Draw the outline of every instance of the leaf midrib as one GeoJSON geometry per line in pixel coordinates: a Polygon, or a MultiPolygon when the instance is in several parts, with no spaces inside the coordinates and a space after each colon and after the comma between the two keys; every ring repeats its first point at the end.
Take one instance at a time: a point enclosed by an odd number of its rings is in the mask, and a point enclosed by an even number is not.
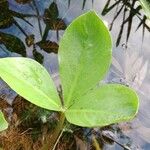
{"type": "Polygon", "coordinates": [[[80,77],[80,75],[82,71],[81,72],[82,68],[83,70],[84,64],[82,60],[84,60],[82,58],[84,57],[84,53],[85,51],[88,47],[88,45],[83,45],[88,42],[85,42],[86,41],[88,40],[88,32],[86,27],[85,24],[83,24],[85,32],[84,33],[85,38],[84,42],[84,43],[81,44],[82,49],[85,49],[83,50],[82,50],[80,56],[78,65],[79,64],[80,64],[80,68],[79,66],[78,71],[76,75],[71,88],[69,92],[69,94],[67,98],[67,102],[66,105],[68,108],[73,95],[72,93],[73,93],[75,88],[77,84],[77,82],[80,77]]]}
{"type": "MultiPolygon", "coordinates": [[[[90,112],[95,113],[106,113],[106,111],[99,110],[95,110],[81,109],[72,109],[74,110],[68,109],[67,113],[70,113],[79,112],[77,113],[81,112],[92,113],[90,112]]],[[[112,115],[112,110],[111,113],[112,115]]],[[[132,110],[133,110],[133,109],[132,108],[132,110]]],[[[113,113],[114,115],[114,112],[113,113]]],[[[109,113],[108,112],[108,114],[109,114],[109,113]]]]}
{"type": "MultiPolygon", "coordinates": [[[[57,105],[57,103],[48,97],[47,94],[37,88],[36,88],[28,83],[25,82],[20,79],[15,77],[15,76],[11,74],[11,76],[17,80],[23,83],[24,84],[25,84],[30,87],[34,89],[36,92],[37,90],[37,94],[38,92],[47,99],[50,100],[51,104],[52,103],[59,108],[59,105],[57,105]]],[[[2,69],[5,74],[9,74],[10,76],[10,73],[9,73],[1,68],[1,71],[2,69]]],[[[61,109],[59,109],[59,110],[60,110],[61,109]]]]}

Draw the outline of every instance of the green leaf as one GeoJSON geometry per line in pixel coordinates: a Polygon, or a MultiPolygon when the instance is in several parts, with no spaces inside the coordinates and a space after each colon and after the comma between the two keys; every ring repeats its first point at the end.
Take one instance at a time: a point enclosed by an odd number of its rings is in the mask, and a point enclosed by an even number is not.
{"type": "Polygon", "coordinates": [[[4,117],[3,113],[0,111],[0,132],[8,128],[8,124],[4,117]]]}
{"type": "Polygon", "coordinates": [[[114,123],[122,122],[123,121],[127,121],[133,118],[137,112],[139,104],[138,102],[138,98],[135,92],[126,86],[114,84],[109,84],[107,85],[103,85],[100,87],[94,90],[92,90],[75,101],[74,102],[66,112],[65,114],[68,121],[73,124],[85,127],[105,126],[114,123]]]}
{"type": "Polygon", "coordinates": [[[140,0],[141,4],[146,15],[150,20],[150,0],[140,0]]]}
{"type": "Polygon", "coordinates": [[[112,44],[110,34],[107,28],[104,24],[102,20],[92,11],[90,11],[74,20],[66,30],[61,40],[59,50],[58,52],[59,56],[59,61],[60,69],[59,67],[61,81],[62,83],[63,92],[65,107],[68,107],[71,102],[72,101],[78,98],[82,95],[87,92],[97,84],[99,80],[101,80],[105,75],[109,68],[110,63],[111,59],[111,54],[112,44]]]}
{"type": "Polygon", "coordinates": [[[45,68],[34,60],[27,58],[15,57],[17,58],[4,58],[0,59],[0,77],[14,90],[23,97],[32,103],[36,105],[47,109],[52,110],[60,111],[61,107],[61,104],[56,90],[53,82],[45,68]]]}

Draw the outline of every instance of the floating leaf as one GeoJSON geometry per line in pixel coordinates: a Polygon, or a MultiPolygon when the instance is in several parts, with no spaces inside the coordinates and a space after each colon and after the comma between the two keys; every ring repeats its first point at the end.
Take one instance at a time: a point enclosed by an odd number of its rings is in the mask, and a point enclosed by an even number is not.
{"type": "Polygon", "coordinates": [[[4,58],[0,59],[0,75],[3,80],[13,89],[20,95],[29,101],[38,106],[51,110],[55,110],[59,111],[60,109],[60,101],[56,90],[52,80],[49,75],[45,68],[35,61],[31,59],[25,58],[21,58],[17,57],[19,58],[4,58]]]}
{"type": "Polygon", "coordinates": [[[0,32],[0,44],[4,44],[5,46],[8,50],[8,51],[17,53],[23,55],[21,56],[26,56],[26,49],[24,43],[17,37],[13,35],[4,33],[2,32],[0,32]]]}
{"type": "Polygon", "coordinates": [[[135,115],[137,111],[138,107],[138,98],[135,92],[129,88],[122,85],[113,84],[109,84],[107,85],[103,85],[98,88],[92,90],[87,93],[78,99],[76,99],[71,107],[67,110],[65,114],[68,121],[74,124],[81,126],[88,127],[105,126],[113,123],[117,123],[121,121],[126,121],[132,119],[135,115]]]}
{"type": "Polygon", "coordinates": [[[56,42],[48,41],[50,40],[46,41],[41,41],[37,43],[36,44],[42,49],[48,53],[53,53],[51,52],[55,53],[58,53],[58,44],[56,42]]]}
{"type": "Polygon", "coordinates": [[[59,53],[58,51],[59,55],[60,74],[65,102],[66,107],[69,107],[72,103],[71,101],[75,100],[85,93],[87,92],[97,84],[99,80],[103,79],[103,78],[107,71],[108,71],[111,59],[111,50],[112,46],[111,39],[109,32],[107,28],[104,24],[102,20],[92,11],[90,11],[74,20],[71,24],[66,30],[65,33],[60,42],[59,53]]]}
{"type": "Polygon", "coordinates": [[[148,0],[140,0],[142,6],[144,11],[145,11],[146,16],[150,19],[150,1],[148,0]]]}
{"type": "Polygon", "coordinates": [[[3,113],[0,111],[0,132],[8,128],[8,124],[4,117],[3,113]]]}

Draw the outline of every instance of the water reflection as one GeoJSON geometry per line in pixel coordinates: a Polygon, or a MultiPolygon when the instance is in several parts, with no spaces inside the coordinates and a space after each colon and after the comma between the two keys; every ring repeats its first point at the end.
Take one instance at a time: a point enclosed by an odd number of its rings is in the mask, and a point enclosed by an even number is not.
{"type": "MultiPolygon", "coordinates": [[[[100,15],[104,7],[106,0],[95,0],[92,7],[92,1],[87,1],[83,4],[83,1],[78,0],[74,1],[72,0],[68,9],[68,0],[63,1],[59,0],[56,1],[57,5],[51,0],[45,0],[44,2],[39,0],[35,0],[35,4],[29,0],[26,1],[30,4],[20,4],[16,3],[20,0],[9,0],[9,9],[20,13],[28,15],[28,17],[25,17],[26,21],[22,18],[11,16],[10,21],[15,20],[20,26],[20,27],[11,22],[9,22],[9,26],[5,27],[5,29],[0,29],[0,49],[0,57],[15,56],[21,56],[18,54],[10,52],[10,46],[13,52],[17,52],[14,45],[9,46],[3,42],[7,41],[1,39],[4,32],[5,36],[10,34],[20,39],[22,44],[20,45],[25,45],[27,56],[35,59],[44,65],[50,73],[52,73],[57,86],[59,85],[57,55],[59,38],[63,35],[63,31],[70,22],[76,17],[93,7],[100,15]],[[48,8],[53,8],[53,12],[48,8]],[[84,4],[84,10],[81,10],[84,4]],[[47,25],[50,23],[50,26],[47,25]],[[51,25],[51,21],[53,22],[51,25]]],[[[121,46],[126,44],[126,36],[123,32],[119,47],[114,47],[113,53],[114,59],[110,72],[107,78],[106,77],[106,82],[120,82],[126,84],[135,88],[138,92],[140,96],[140,110],[136,119],[130,123],[121,124],[112,126],[111,128],[103,131],[103,133],[107,131],[112,134],[114,139],[118,142],[131,148],[132,149],[140,149],[149,150],[150,144],[150,125],[149,121],[150,117],[149,102],[150,82],[149,73],[150,68],[148,60],[150,56],[149,46],[150,38],[150,34],[145,29],[145,37],[142,45],[141,35],[142,29],[140,28],[136,33],[134,32],[137,27],[139,20],[134,18],[132,25],[130,36],[127,49],[121,46]]],[[[14,98],[16,97],[16,93],[11,90],[1,81],[0,86],[1,87],[0,92],[1,98],[6,99],[11,103],[14,98]]],[[[120,28],[122,16],[118,16],[118,20],[115,21],[111,32],[115,43],[117,39],[116,35],[118,34],[118,28],[120,28]]],[[[123,148],[114,142],[112,145],[104,144],[104,149],[109,150],[107,149],[118,150],[123,148]]],[[[103,18],[107,21],[110,26],[112,18],[114,16],[115,10],[111,10],[111,13],[103,18]]],[[[2,1],[8,5],[7,0],[2,1]]],[[[8,6],[7,7],[7,14],[8,12],[8,6]]],[[[6,9],[4,12],[6,13],[6,9]]],[[[22,50],[25,48],[21,48],[22,50]]]]}

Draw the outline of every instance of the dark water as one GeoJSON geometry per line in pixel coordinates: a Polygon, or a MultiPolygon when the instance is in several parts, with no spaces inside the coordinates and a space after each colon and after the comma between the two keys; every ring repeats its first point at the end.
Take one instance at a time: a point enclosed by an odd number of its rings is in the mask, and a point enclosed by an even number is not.
{"type": "MultiPolygon", "coordinates": [[[[113,59],[112,66],[109,73],[104,82],[120,82],[124,84],[127,84],[132,87],[138,92],[140,99],[140,108],[139,112],[137,116],[134,120],[129,123],[123,123],[118,125],[121,130],[117,131],[118,128],[115,125],[113,130],[108,134],[113,134],[115,140],[124,145],[128,145],[131,149],[150,150],[150,95],[150,67],[149,63],[150,53],[150,35],[148,31],[145,31],[144,39],[142,42],[142,28],[139,28],[135,33],[135,30],[139,21],[137,18],[134,18],[130,36],[128,43],[127,48],[123,45],[126,43],[126,31],[123,32],[122,39],[119,46],[113,48],[113,59]]],[[[95,0],[93,7],[91,0],[87,0],[84,10],[82,10],[82,0],[72,0],[69,9],[68,6],[68,0],[57,0],[58,7],[59,11],[59,18],[63,18],[64,22],[67,24],[71,22],[74,18],[87,11],[90,9],[95,9],[100,16],[102,11],[102,10],[107,0],[95,0]]],[[[42,50],[38,47],[36,47],[37,52],[41,53],[44,57],[44,61],[43,64],[52,75],[57,85],[59,84],[58,73],[58,68],[57,55],[53,53],[48,53],[42,50]]],[[[34,34],[36,42],[41,41],[41,37],[39,28],[38,19],[35,17],[30,17],[26,19],[34,26],[30,25],[21,19],[15,17],[15,19],[21,27],[26,33],[28,35],[34,34]]],[[[9,0],[9,9],[25,14],[36,14],[35,8],[33,9],[34,6],[29,4],[23,5],[18,4],[13,0],[9,0]]],[[[4,29],[0,29],[0,31],[17,36],[25,43],[26,37],[22,32],[14,23],[11,27],[4,29]]],[[[12,91],[1,81],[0,84],[1,86],[0,91],[1,97],[4,97],[11,103],[14,98],[17,94],[12,91]]],[[[48,0],[35,0],[36,4],[39,10],[40,16],[43,16],[45,8],[48,8],[52,1],[48,0]]],[[[112,31],[111,31],[114,43],[115,44],[122,20],[122,13],[115,22],[112,31]]],[[[5,46],[1,44],[0,51],[0,57],[16,56],[20,56],[20,55],[8,51],[5,46]]],[[[111,144],[105,144],[104,149],[109,150],[119,150],[123,148],[117,144],[109,145],[111,144]]],[[[53,30],[48,33],[47,39],[53,41],[58,42],[56,31],[53,30]]],[[[107,22],[108,26],[111,22],[115,12],[113,9],[108,15],[101,17],[107,22]]],[[[27,53],[27,57],[34,58],[32,51],[33,47],[29,47],[25,44],[27,53]]],[[[42,18],[40,18],[42,29],[42,33],[44,33],[45,25],[42,18]]],[[[59,39],[64,34],[62,29],[59,33],[59,39]]],[[[125,25],[125,30],[127,27],[125,25]]]]}

